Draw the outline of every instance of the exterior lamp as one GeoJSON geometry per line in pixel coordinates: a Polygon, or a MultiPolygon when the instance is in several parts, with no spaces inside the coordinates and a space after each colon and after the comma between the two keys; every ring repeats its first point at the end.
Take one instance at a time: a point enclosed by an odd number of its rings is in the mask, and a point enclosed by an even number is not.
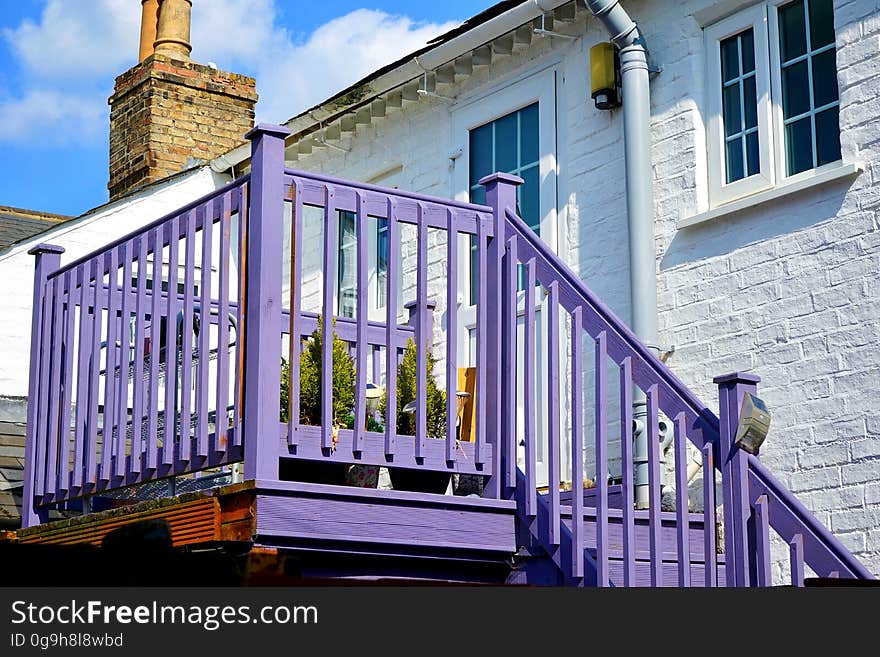
{"type": "Polygon", "coordinates": [[[458,390],[460,391],[456,391],[456,426],[457,440],[461,440],[462,416],[465,405],[472,396],[469,392],[458,390]]]}
{"type": "Polygon", "coordinates": [[[595,45],[589,51],[590,62],[591,96],[595,103],[596,108],[602,110],[609,110],[621,106],[619,63],[619,56],[616,48],[611,42],[603,42],[595,45]]]}
{"type": "Polygon", "coordinates": [[[764,402],[757,397],[747,392],[744,394],[739,419],[739,424],[735,439],[736,445],[750,454],[757,454],[769,431],[771,416],[764,402]]]}
{"type": "Polygon", "coordinates": [[[378,410],[378,406],[384,390],[380,387],[372,383],[367,383],[366,387],[365,396],[368,414],[375,416],[378,410]]]}

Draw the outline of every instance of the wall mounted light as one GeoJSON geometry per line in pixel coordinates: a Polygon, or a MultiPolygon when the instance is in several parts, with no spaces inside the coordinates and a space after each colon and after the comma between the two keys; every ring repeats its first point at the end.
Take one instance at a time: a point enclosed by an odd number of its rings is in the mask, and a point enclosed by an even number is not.
{"type": "Polygon", "coordinates": [[[611,42],[602,42],[591,47],[589,53],[590,60],[591,96],[599,110],[608,110],[621,106],[619,63],[617,48],[611,42]]]}
{"type": "Polygon", "coordinates": [[[771,415],[763,401],[759,398],[749,393],[744,393],[739,419],[739,425],[735,439],[735,443],[742,449],[751,454],[757,454],[768,433],[771,419],[771,415]]]}

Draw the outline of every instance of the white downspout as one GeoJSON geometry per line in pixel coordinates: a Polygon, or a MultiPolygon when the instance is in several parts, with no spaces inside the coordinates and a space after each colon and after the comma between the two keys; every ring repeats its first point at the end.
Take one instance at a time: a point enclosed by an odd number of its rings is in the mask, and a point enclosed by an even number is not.
{"type": "MultiPolygon", "coordinates": [[[[643,342],[655,350],[658,346],[656,265],[654,246],[649,69],[646,46],[637,26],[617,0],[586,0],[586,4],[596,18],[602,22],[620,52],[624,122],[626,185],[631,281],[632,329],[643,342]]],[[[648,470],[645,396],[637,387],[634,391],[634,416],[636,427],[634,446],[634,475],[636,508],[648,508],[648,470]]]]}

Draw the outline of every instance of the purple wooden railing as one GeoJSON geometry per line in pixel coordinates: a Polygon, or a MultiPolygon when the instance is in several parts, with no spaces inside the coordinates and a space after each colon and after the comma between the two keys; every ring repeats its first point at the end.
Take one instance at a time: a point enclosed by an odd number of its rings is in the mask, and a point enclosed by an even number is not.
{"type": "MultiPolygon", "coordinates": [[[[539,545],[563,573],[565,582],[607,585],[728,585],[770,584],[769,528],[791,546],[791,571],[794,584],[803,584],[805,564],[822,576],[869,577],[867,572],[756,460],[733,445],[744,392],[754,392],[758,378],[741,374],[718,378],[721,422],[516,215],[516,186],[523,181],[507,174],[494,174],[481,181],[486,187],[487,206],[456,202],[284,168],[284,127],[258,126],[247,136],[253,143],[250,175],[81,259],[60,268],[61,248],[41,245],[36,255],[23,521],[26,527],[44,521],[49,507],[128,485],[244,461],[244,478],[277,480],[282,458],[395,467],[484,476],[484,497],[516,498],[523,544],[539,545]],[[334,429],[332,377],[322,377],[321,420],[315,427],[302,423],[300,404],[300,349],[318,325],[318,314],[303,309],[303,249],[322,249],[321,317],[333,319],[356,364],[354,429],[334,429]],[[414,436],[397,435],[396,375],[404,345],[413,338],[417,351],[416,400],[426,400],[427,350],[434,346],[434,303],[428,292],[429,244],[446,259],[445,376],[448,409],[445,436],[429,438],[426,403],[416,403],[414,436]],[[457,430],[459,237],[475,240],[478,299],[476,304],[476,435],[473,442],[459,442],[457,430]],[[368,308],[367,227],[370,220],[387,222],[388,245],[401,243],[403,231],[415,232],[411,257],[404,259],[392,245],[387,251],[384,321],[370,321],[368,308]],[[356,311],[354,319],[337,316],[335,282],[339,212],[353,213],[356,231],[356,311]],[[650,508],[634,510],[632,462],[633,390],[645,392],[650,466],[650,508]],[[670,420],[676,497],[674,513],[661,511],[660,413],[670,420]],[[367,431],[367,382],[377,383],[383,370],[387,398],[384,434],[367,431]],[[687,500],[687,445],[692,444],[703,464],[703,511],[690,513],[687,500]],[[407,267],[415,279],[409,322],[399,322],[398,275],[407,267]],[[621,482],[612,499],[605,484],[609,475],[610,431],[618,432],[621,482]],[[304,244],[304,217],[307,208],[317,208],[323,218],[322,244],[304,244]],[[280,423],[281,356],[290,362],[289,422],[280,423]],[[720,471],[724,528],[723,550],[716,544],[715,470],[720,471]],[[290,229],[291,249],[287,297],[283,298],[283,236],[290,229]],[[583,492],[585,454],[593,455],[597,488],[583,492]],[[539,486],[537,455],[545,445],[548,486],[539,486]],[[570,436],[570,462],[562,471],[564,437],[570,436]],[[547,339],[537,342],[538,301],[547,339]],[[573,492],[563,494],[558,483],[571,480],[573,492]],[[609,384],[609,368],[618,382],[616,397],[609,384]],[[584,425],[589,418],[595,434],[586,440],[584,425]],[[538,426],[540,403],[546,424],[538,426]]],[[[324,372],[332,371],[334,322],[323,321],[322,363],[324,372]]]]}
{"type": "Polygon", "coordinates": [[[531,537],[553,557],[570,582],[585,578],[599,585],[720,585],[770,585],[770,527],[791,546],[791,583],[803,586],[805,564],[821,577],[871,578],[868,572],[756,459],[733,444],[744,392],[756,392],[758,377],[742,373],[718,378],[721,422],[586,286],[515,213],[515,188],[522,181],[512,176],[497,177],[505,188],[492,201],[505,222],[496,225],[495,239],[504,239],[502,295],[503,335],[502,370],[515,373],[519,352],[524,360],[524,399],[518,399],[516,381],[509,377],[502,391],[502,453],[505,490],[516,492],[521,518],[531,537]],[[646,510],[634,510],[632,448],[633,390],[638,388],[646,395],[650,507],[646,510]],[[609,509],[608,488],[609,427],[608,410],[610,399],[607,368],[618,369],[620,418],[616,426],[620,440],[622,502],[609,509]],[[596,461],[595,490],[589,491],[596,508],[584,508],[583,481],[584,409],[584,375],[592,369],[594,382],[592,420],[596,433],[589,442],[596,461]],[[675,512],[661,512],[660,413],[671,420],[673,433],[675,512]],[[548,482],[547,492],[538,492],[536,458],[536,387],[546,385],[548,392],[548,482]],[[703,464],[703,510],[700,515],[689,513],[686,476],[688,441],[696,449],[703,464]],[[560,472],[562,408],[559,397],[566,391],[570,402],[571,445],[570,472],[560,472]],[[721,474],[724,537],[722,569],[716,544],[715,475],[716,468],[721,474]],[[539,345],[535,339],[535,298],[540,290],[545,293],[548,340],[539,345]],[[564,392],[559,384],[564,326],[569,330],[571,384],[564,392]],[[518,267],[525,268],[523,345],[518,353],[516,314],[523,307],[518,297],[518,267]],[[561,505],[559,485],[569,475],[575,489],[568,505],[561,505]],[[544,381],[536,378],[536,349],[546,349],[547,367],[544,381]],[[526,442],[524,472],[516,467],[516,440],[524,434],[526,442]],[[593,359],[584,359],[583,338],[593,342],[593,359]],[[518,426],[517,405],[524,407],[524,426],[518,426]],[[698,545],[690,528],[700,526],[698,545]],[[619,549],[609,548],[611,537],[619,549]]]}

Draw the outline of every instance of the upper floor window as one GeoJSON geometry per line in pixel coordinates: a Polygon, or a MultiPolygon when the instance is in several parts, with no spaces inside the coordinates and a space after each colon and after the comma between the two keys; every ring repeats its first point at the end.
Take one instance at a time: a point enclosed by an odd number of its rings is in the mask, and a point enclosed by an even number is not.
{"type": "Polygon", "coordinates": [[[768,188],[791,177],[840,160],[836,58],[832,0],[770,0],[738,13],[706,29],[709,92],[708,135],[710,190],[711,202],[716,205],[768,188]]]}

